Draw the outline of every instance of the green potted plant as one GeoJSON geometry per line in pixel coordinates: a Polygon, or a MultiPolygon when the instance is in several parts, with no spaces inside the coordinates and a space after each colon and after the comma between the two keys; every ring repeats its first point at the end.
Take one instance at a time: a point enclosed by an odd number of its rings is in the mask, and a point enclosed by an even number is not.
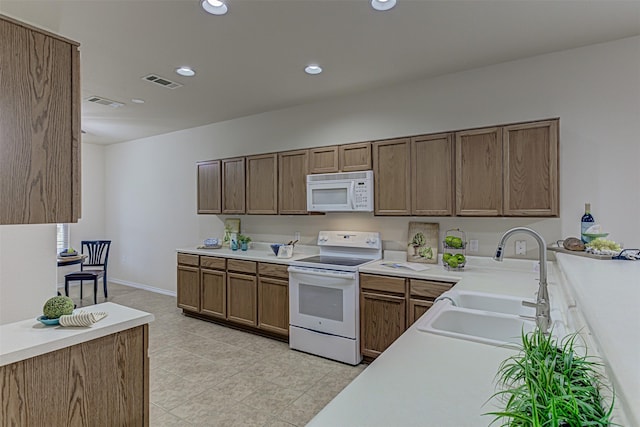
{"type": "Polygon", "coordinates": [[[559,341],[537,329],[529,334],[522,333],[522,348],[520,353],[505,360],[501,363],[497,376],[498,386],[503,389],[494,394],[504,406],[504,410],[486,413],[495,417],[491,425],[499,421],[502,426],[542,427],[603,426],[612,425],[611,420],[613,401],[607,406],[601,394],[605,385],[598,371],[602,365],[596,358],[586,355],[586,348],[576,346],[577,333],[570,335],[559,341]]]}
{"type": "Polygon", "coordinates": [[[238,245],[240,246],[241,250],[246,251],[248,250],[248,247],[249,243],[253,240],[248,236],[244,236],[246,235],[239,234],[237,237],[238,245]]]}

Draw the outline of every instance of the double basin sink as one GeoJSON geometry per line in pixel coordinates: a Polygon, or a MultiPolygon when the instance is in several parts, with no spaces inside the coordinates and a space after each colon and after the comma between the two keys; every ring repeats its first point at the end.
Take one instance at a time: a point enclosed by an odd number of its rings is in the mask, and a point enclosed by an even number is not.
{"type": "MultiPolygon", "coordinates": [[[[536,312],[535,308],[524,306],[522,298],[488,293],[453,289],[443,294],[437,299],[435,304],[421,320],[417,327],[420,331],[497,346],[518,347],[522,341],[521,334],[531,332],[536,328],[535,317],[536,312]]],[[[564,335],[564,330],[559,322],[553,322],[553,335],[558,336],[564,335]]]]}

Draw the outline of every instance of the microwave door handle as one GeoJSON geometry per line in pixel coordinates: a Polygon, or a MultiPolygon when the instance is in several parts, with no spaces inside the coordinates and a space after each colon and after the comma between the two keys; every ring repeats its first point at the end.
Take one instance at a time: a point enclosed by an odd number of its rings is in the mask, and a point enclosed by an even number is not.
{"type": "Polygon", "coordinates": [[[355,181],[351,181],[350,186],[350,191],[349,189],[350,196],[349,196],[351,207],[354,211],[355,209],[355,181]]]}

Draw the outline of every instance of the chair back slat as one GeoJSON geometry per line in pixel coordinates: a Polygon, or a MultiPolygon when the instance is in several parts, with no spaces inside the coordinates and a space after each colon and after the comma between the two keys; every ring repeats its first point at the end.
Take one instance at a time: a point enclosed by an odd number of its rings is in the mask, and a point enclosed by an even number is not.
{"type": "Polygon", "coordinates": [[[109,251],[111,242],[110,240],[84,240],[80,243],[82,244],[82,253],[85,254],[85,249],[88,256],[82,266],[85,267],[103,267],[106,271],[106,266],[108,262],[109,251]]]}

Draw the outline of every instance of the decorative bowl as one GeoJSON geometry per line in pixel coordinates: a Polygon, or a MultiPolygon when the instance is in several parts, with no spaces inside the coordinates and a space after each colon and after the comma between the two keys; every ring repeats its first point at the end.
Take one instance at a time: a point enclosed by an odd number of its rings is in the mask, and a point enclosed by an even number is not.
{"type": "Polygon", "coordinates": [[[271,244],[270,246],[272,250],[277,257],[279,249],[281,246],[285,246],[285,244],[279,243],[274,243],[276,244],[271,244]]]}
{"type": "Polygon", "coordinates": [[[587,243],[588,243],[597,238],[602,238],[606,237],[610,234],[608,233],[584,233],[582,234],[583,240],[587,243]]]}
{"type": "Polygon", "coordinates": [[[59,325],[59,318],[51,319],[43,315],[42,315],[35,319],[46,325],[59,325]]]}

